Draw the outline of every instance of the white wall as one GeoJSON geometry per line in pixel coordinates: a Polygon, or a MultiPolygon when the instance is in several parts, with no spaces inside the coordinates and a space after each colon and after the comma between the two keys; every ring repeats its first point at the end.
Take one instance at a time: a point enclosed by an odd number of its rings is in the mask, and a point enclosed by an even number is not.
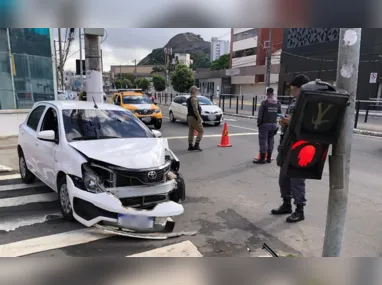
{"type": "Polygon", "coordinates": [[[231,79],[231,84],[254,84],[255,80],[255,76],[251,75],[249,76],[232,76],[231,79]]]}
{"type": "Polygon", "coordinates": [[[233,33],[236,34],[244,32],[250,30],[254,29],[252,28],[234,28],[233,33]]]}
{"type": "MultiPolygon", "coordinates": [[[[240,84],[234,85],[234,94],[240,95],[240,91],[241,89],[241,94],[244,95],[265,95],[265,88],[266,88],[264,83],[258,83],[256,84],[240,84]]],[[[274,93],[277,94],[278,87],[278,83],[271,83],[270,86],[271,87],[274,89],[274,93]]]]}
{"type": "Polygon", "coordinates": [[[6,124],[2,123],[1,125],[0,123],[0,137],[15,136],[19,135],[18,134],[18,129],[20,124],[24,122],[29,111],[30,110],[22,110],[18,109],[20,110],[0,110],[0,122],[6,122],[6,124]]]}
{"type": "Polygon", "coordinates": [[[256,65],[256,55],[251,55],[253,56],[248,56],[237,58],[233,58],[232,61],[232,66],[233,68],[237,67],[254,66],[256,65]]]}
{"type": "Polygon", "coordinates": [[[258,37],[252,37],[246,39],[234,42],[233,41],[233,46],[232,50],[235,51],[243,50],[245,49],[257,47],[258,37]]]}

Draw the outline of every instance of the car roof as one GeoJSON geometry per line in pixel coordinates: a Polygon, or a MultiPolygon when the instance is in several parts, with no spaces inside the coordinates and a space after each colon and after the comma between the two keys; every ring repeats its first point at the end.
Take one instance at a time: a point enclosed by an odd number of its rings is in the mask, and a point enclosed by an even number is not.
{"type": "MultiPolygon", "coordinates": [[[[94,107],[94,103],[89,101],[85,101],[63,100],[55,100],[53,101],[40,101],[35,103],[33,107],[34,108],[40,105],[46,104],[55,106],[56,108],[60,110],[71,109],[95,109],[94,107]]],[[[105,103],[97,103],[98,109],[105,110],[126,110],[121,107],[113,104],[105,103]]]]}

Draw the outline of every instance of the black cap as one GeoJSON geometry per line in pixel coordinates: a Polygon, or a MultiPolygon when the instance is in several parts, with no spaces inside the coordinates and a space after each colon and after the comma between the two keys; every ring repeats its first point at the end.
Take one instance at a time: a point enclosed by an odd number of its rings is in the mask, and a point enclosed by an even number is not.
{"type": "Polygon", "coordinates": [[[274,91],[274,89],[270,87],[268,89],[267,87],[266,93],[268,94],[272,94],[274,91]]]}
{"type": "Polygon", "coordinates": [[[290,84],[290,86],[294,86],[298,88],[301,88],[301,86],[309,82],[310,81],[308,77],[306,75],[300,74],[296,76],[290,84]]]}

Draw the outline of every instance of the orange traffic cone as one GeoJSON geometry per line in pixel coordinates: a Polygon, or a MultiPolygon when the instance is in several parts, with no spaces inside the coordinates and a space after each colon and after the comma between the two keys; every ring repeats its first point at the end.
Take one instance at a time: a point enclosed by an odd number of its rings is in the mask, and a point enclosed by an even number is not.
{"type": "Polygon", "coordinates": [[[231,146],[228,132],[228,125],[226,122],[224,125],[221,141],[221,143],[217,146],[222,147],[232,147],[232,144],[231,146]]]}

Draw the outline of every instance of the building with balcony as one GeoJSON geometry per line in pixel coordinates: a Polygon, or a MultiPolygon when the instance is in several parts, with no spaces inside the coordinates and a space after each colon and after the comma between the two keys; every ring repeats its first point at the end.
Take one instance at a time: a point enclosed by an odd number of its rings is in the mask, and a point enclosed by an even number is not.
{"type": "Polygon", "coordinates": [[[211,51],[210,58],[211,62],[216,60],[220,58],[220,56],[227,54],[229,54],[230,42],[228,41],[222,40],[218,40],[218,38],[214,37],[211,40],[211,51]]]}

